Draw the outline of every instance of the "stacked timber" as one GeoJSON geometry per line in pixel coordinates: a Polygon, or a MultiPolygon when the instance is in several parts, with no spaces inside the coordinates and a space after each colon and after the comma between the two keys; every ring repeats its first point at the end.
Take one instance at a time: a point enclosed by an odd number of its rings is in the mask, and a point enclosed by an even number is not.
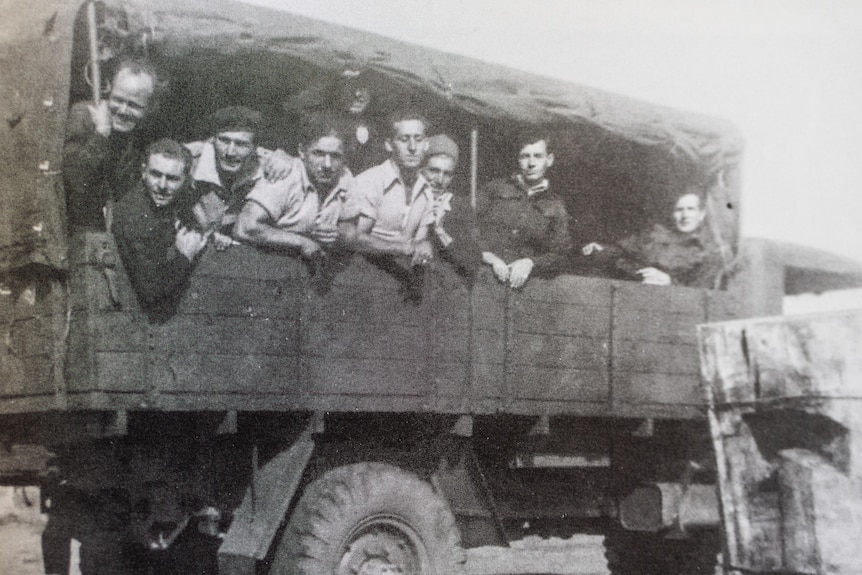
{"type": "Polygon", "coordinates": [[[717,464],[723,517],[727,540],[726,562],[731,572],[829,574],[862,573],[862,556],[857,548],[862,527],[862,325],[862,311],[730,322],[701,326],[699,330],[701,362],[717,464]]]}

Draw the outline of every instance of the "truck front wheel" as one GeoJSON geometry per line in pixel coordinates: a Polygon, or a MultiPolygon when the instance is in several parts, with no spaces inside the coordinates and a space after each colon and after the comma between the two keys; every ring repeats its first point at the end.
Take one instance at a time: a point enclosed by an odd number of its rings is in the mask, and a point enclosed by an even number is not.
{"type": "Polygon", "coordinates": [[[380,463],[360,463],[333,469],[308,485],[287,524],[276,552],[270,574],[275,575],[446,575],[463,573],[465,555],[460,544],[460,536],[453,516],[446,502],[429,484],[413,474],[393,466],[380,463]]]}

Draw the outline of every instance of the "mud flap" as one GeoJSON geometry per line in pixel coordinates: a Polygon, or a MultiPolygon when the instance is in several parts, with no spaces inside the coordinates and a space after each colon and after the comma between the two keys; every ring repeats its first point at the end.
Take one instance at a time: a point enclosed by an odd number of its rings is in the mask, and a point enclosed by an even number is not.
{"type": "Polygon", "coordinates": [[[265,557],[280,525],[285,516],[314,449],[313,433],[319,431],[320,421],[318,417],[313,417],[310,423],[291,447],[271,459],[256,472],[242,502],[235,512],[233,521],[219,550],[219,575],[254,575],[257,561],[265,557]]]}

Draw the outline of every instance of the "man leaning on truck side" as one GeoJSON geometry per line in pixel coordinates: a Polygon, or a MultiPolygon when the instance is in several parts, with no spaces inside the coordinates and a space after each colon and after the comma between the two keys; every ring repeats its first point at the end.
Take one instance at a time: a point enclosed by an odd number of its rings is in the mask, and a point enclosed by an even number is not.
{"type": "Polygon", "coordinates": [[[609,247],[593,241],[581,248],[584,255],[614,262],[615,267],[633,279],[637,279],[646,284],[665,286],[676,285],[713,289],[719,287],[724,277],[725,265],[722,249],[713,236],[707,222],[707,211],[703,192],[694,186],[689,186],[678,195],[671,214],[672,225],[668,227],[660,223],[656,223],[645,231],[626,238],[609,247]]]}
{"type": "Polygon", "coordinates": [[[150,63],[142,60],[127,59],[120,62],[113,76],[109,96],[99,102],[78,102],[71,107],[67,121],[63,152],[63,173],[66,196],[68,225],[70,231],[87,230],[105,231],[106,227],[104,209],[110,200],[118,200],[121,193],[129,189],[139,177],[139,168],[147,137],[146,130],[140,126],[151,111],[157,82],[157,73],[150,63]]]}
{"type": "Polygon", "coordinates": [[[304,121],[298,151],[302,163],[286,178],[275,182],[259,180],[247,196],[234,228],[234,236],[243,242],[268,247],[293,251],[309,261],[324,256],[337,242],[339,225],[343,220],[355,218],[356,214],[348,203],[348,191],[352,182],[352,176],[346,165],[345,146],[349,127],[343,119],[333,114],[320,113],[312,115],[304,121]]]}
{"type": "Polygon", "coordinates": [[[285,177],[292,171],[295,160],[280,150],[272,151],[256,146],[263,126],[263,117],[260,112],[243,106],[230,106],[214,111],[209,120],[209,128],[211,135],[210,139],[184,144],[193,155],[192,177],[198,198],[193,211],[200,231],[212,231],[212,238],[216,248],[222,250],[230,246],[232,242],[230,235],[245,197],[258,181],[265,179],[276,181],[285,177]]]}
{"type": "Polygon", "coordinates": [[[140,181],[116,204],[113,229],[119,254],[139,301],[141,308],[152,322],[161,324],[173,315],[186,288],[197,256],[206,246],[209,234],[190,229],[186,224],[190,219],[190,199],[189,195],[191,155],[187,149],[173,140],[163,139],[152,144],[147,150],[145,163],[141,167],[140,181]]]}

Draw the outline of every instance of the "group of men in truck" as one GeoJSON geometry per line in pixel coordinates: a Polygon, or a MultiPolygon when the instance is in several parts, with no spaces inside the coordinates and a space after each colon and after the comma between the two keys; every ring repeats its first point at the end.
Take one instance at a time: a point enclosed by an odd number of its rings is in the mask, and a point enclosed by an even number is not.
{"type": "MultiPolygon", "coordinates": [[[[490,182],[479,191],[475,212],[464,195],[453,195],[449,188],[459,160],[459,146],[446,134],[433,135],[428,121],[416,110],[393,113],[379,132],[387,158],[355,175],[349,166],[357,140],[361,145],[377,135],[340,109],[317,109],[303,116],[296,156],[257,145],[263,120],[259,112],[236,105],[212,113],[209,139],[184,144],[166,139],[149,142],[141,125],[146,115],[155,113],[158,81],[156,71],[146,62],[128,60],[117,66],[107,98],[99,103],[78,103],[71,108],[63,158],[69,228],[107,230],[114,234],[122,261],[144,310],[153,321],[164,321],[174,313],[197,258],[210,243],[219,251],[241,242],[300,256],[318,272],[335,253],[356,252],[411,282],[422,274],[418,271],[436,257],[449,260],[469,280],[482,264],[489,266],[497,280],[517,290],[532,276],[561,274],[572,250],[565,200],[546,177],[555,160],[548,135],[528,132],[517,143],[517,173],[490,182]]],[[[689,188],[677,198],[671,228],[658,223],[649,231],[608,246],[593,242],[580,249],[584,256],[615,261],[614,265],[646,283],[713,287],[724,265],[719,248],[707,233],[705,200],[698,189],[689,188]]],[[[369,95],[357,87],[356,97],[369,95]]]]}

